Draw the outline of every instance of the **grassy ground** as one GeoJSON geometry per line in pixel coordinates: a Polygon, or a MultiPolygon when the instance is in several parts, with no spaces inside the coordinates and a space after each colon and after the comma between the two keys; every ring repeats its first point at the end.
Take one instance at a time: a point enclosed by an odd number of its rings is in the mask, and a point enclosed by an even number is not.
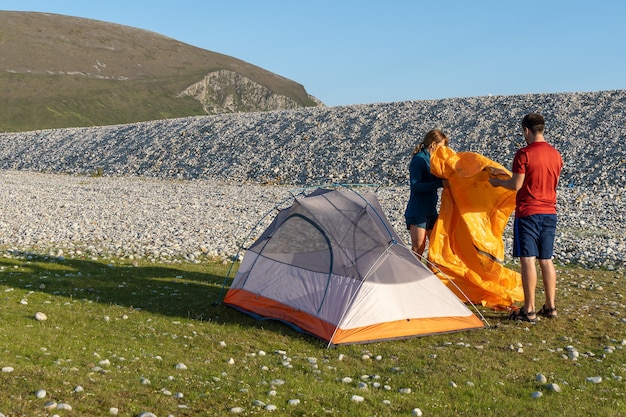
{"type": "Polygon", "coordinates": [[[299,416],[339,415],[344,416],[409,416],[418,407],[424,416],[565,415],[617,416],[626,414],[626,318],[623,295],[626,291],[624,272],[559,267],[558,297],[560,318],[531,324],[507,321],[506,313],[480,309],[491,326],[482,330],[363,345],[343,346],[329,349],[321,342],[278,323],[257,321],[219,303],[229,266],[214,263],[166,265],[52,258],[45,256],[5,253],[0,262],[0,412],[6,416],[109,415],[117,409],[120,416],[135,416],[147,411],[159,416],[224,415],[238,411],[240,415],[268,415],[265,404],[277,407],[272,415],[299,416]],[[73,410],[52,408],[51,402],[68,404],[73,410]],[[35,320],[36,312],[46,313],[47,321],[35,320]],[[537,381],[537,374],[545,376],[546,382],[537,381]],[[549,384],[557,384],[561,392],[554,391],[549,384]]]}

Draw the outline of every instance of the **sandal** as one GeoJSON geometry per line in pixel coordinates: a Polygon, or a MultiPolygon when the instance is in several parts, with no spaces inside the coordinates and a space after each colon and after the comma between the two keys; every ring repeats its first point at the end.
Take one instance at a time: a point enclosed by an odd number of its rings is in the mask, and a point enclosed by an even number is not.
{"type": "Polygon", "coordinates": [[[548,308],[544,305],[538,312],[537,314],[550,319],[555,318],[558,316],[556,307],[552,308],[548,308]]]}
{"type": "Polygon", "coordinates": [[[536,313],[534,312],[525,312],[523,307],[513,312],[509,315],[509,320],[515,320],[528,322],[533,323],[535,323],[537,319],[536,317],[536,313]]]}

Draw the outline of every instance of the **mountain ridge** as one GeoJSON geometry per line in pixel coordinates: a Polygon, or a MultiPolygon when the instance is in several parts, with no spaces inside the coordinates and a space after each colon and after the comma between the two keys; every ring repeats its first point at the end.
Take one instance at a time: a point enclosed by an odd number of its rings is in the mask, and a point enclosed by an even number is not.
{"type": "MultiPolygon", "coordinates": [[[[301,84],[236,58],[199,48],[151,31],[90,19],[45,13],[0,11],[0,80],[4,86],[4,99],[1,105],[0,131],[20,131],[52,128],[94,126],[138,122],[165,118],[204,115],[207,109],[222,112],[257,111],[277,110],[322,105],[319,101],[308,94],[301,84]],[[220,97],[222,101],[203,102],[201,98],[182,94],[186,89],[218,71],[231,71],[230,84],[213,86],[214,90],[228,91],[220,97]],[[233,89],[232,85],[251,86],[251,90],[233,89]],[[268,100],[268,96],[277,96],[275,100],[268,100]],[[231,103],[246,103],[240,107],[231,103]]],[[[215,100],[217,95],[204,95],[215,100]]]]}

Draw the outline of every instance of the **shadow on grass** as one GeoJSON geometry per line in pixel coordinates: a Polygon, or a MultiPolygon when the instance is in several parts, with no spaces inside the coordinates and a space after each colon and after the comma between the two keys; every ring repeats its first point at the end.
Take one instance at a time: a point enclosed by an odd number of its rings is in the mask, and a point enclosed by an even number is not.
{"type": "Polygon", "coordinates": [[[224,316],[227,308],[221,305],[221,298],[232,281],[232,276],[226,279],[229,266],[213,264],[157,265],[106,264],[102,262],[79,259],[66,259],[27,253],[13,253],[13,257],[0,258],[0,285],[45,293],[58,297],[90,300],[94,302],[124,306],[169,316],[182,317],[200,320],[224,316]]]}
{"type": "Polygon", "coordinates": [[[13,252],[11,257],[0,257],[0,286],[44,293],[56,297],[79,300],[87,300],[106,305],[117,305],[166,316],[253,328],[263,328],[282,335],[306,339],[315,344],[319,343],[319,339],[297,332],[279,321],[259,321],[235,309],[225,306],[222,302],[236,272],[236,268],[215,263],[156,265],[107,264],[103,261],[94,261],[83,259],[68,259],[29,253],[13,252]]]}

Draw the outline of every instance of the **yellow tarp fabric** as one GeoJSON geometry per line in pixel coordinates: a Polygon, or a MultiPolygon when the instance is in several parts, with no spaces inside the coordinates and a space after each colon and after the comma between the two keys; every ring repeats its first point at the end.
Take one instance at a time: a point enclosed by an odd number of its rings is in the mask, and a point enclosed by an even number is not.
{"type": "Polygon", "coordinates": [[[511,173],[506,168],[481,155],[470,152],[455,152],[450,148],[442,146],[431,155],[431,172],[438,177],[446,179],[449,183],[449,187],[444,188],[441,199],[440,213],[429,240],[428,260],[434,265],[433,270],[446,285],[463,301],[467,301],[466,296],[474,303],[494,307],[507,307],[518,301],[524,300],[520,274],[503,266],[504,252],[503,233],[509,218],[515,207],[515,192],[501,187],[492,187],[489,181],[490,175],[510,179],[511,173]],[[438,273],[438,267],[445,275],[438,273]]]}

